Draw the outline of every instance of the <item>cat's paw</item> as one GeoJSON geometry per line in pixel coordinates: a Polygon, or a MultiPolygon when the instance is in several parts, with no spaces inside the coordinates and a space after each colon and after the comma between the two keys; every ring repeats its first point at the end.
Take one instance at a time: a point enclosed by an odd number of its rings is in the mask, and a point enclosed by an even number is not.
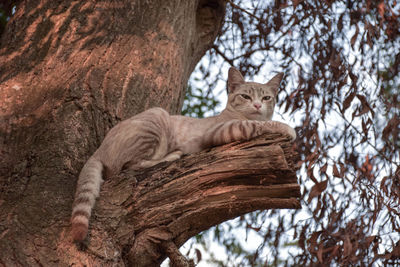
{"type": "Polygon", "coordinates": [[[267,122],[270,128],[270,132],[273,132],[282,134],[290,137],[292,142],[293,141],[296,139],[296,133],[294,129],[288,125],[284,123],[276,121],[269,121],[267,122]]]}
{"type": "Polygon", "coordinates": [[[180,159],[183,154],[183,152],[179,150],[172,152],[162,159],[162,161],[174,161],[180,159]]]}
{"type": "Polygon", "coordinates": [[[290,137],[291,137],[291,141],[294,141],[296,139],[296,135],[297,136],[295,131],[292,127],[288,126],[288,132],[287,132],[290,137]]]}
{"type": "Polygon", "coordinates": [[[164,158],[155,160],[144,160],[139,163],[139,167],[142,168],[148,168],[156,165],[162,162],[171,162],[180,159],[183,154],[183,152],[178,150],[177,151],[171,152],[172,153],[166,155],[164,158]]]}

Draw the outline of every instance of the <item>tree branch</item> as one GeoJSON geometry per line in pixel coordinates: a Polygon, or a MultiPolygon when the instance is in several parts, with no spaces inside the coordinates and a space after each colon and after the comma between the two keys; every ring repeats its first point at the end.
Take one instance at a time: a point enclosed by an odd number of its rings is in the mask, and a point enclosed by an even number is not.
{"type": "MultiPolygon", "coordinates": [[[[300,208],[300,191],[295,171],[295,163],[297,154],[293,152],[292,145],[287,138],[276,134],[268,134],[250,141],[233,143],[185,156],[180,160],[172,163],[163,163],[139,173],[126,172],[105,182],[98,203],[90,230],[91,236],[103,243],[106,239],[113,240],[113,250],[119,250],[119,254],[123,255],[122,249],[130,249],[126,257],[131,266],[158,266],[166,256],[170,256],[172,261],[181,266],[190,263],[181,260],[178,252],[173,250],[173,246],[179,247],[191,237],[200,232],[220,223],[252,211],[277,208],[300,208]]],[[[113,252],[108,250],[107,255],[113,252]]],[[[107,249],[102,245],[103,251],[107,249]]]]}

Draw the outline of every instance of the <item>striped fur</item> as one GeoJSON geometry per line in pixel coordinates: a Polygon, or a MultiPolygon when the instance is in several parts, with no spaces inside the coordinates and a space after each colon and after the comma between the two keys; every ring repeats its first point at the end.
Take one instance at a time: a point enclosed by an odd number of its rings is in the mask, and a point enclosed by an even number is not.
{"type": "Polygon", "coordinates": [[[160,108],[153,108],[121,122],[109,131],[101,145],[85,164],[79,176],[71,218],[72,226],[71,234],[74,241],[83,241],[86,237],[88,231],[89,221],[95,201],[99,194],[103,175],[110,177],[117,174],[123,169],[141,169],[153,166],[164,161],[172,161],[180,158],[182,154],[186,154],[198,152],[205,148],[225,144],[233,141],[248,140],[263,133],[274,132],[286,134],[295,140],[296,134],[291,127],[283,123],[271,121],[278,88],[283,75],[279,73],[266,84],[262,84],[251,82],[245,82],[240,72],[231,67],[228,77],[228,104],[224,111],[218,116],[200,119],[174,115],[170,115],[164,110],[160,108]]]}
{"type": "Polygon", "coordinates": [[[92,208],[94,205],[95,201],[99,194],[100,188],[102,181],[102,175],[103,167],[102,163],[93,157],[91,157],[86,163],[83,168],[79,176],[76,194],[73,206],[72,217],[72,235],[75,241],[76,240],[82,241],[86,237],[92,208]]]}

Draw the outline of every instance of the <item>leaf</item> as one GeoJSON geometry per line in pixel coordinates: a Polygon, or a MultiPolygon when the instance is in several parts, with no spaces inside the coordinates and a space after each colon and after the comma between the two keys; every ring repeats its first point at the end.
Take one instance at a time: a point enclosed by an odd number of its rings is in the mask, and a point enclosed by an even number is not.
{"type": "Polygon", "coordinates": [[[328,164],[326,162],[323,167],[320,169],[320,173],[325,174],[326,174],[326,172],[328,164]]]}
{"type": "Polygon", "coordinates": [[[318,247],[317,256],[318,259],[320,263],[321,263],[325,262],[323,260],[323,243],[320,243],[318,247]]]}
{"type": "Polygon", "coordinates": [[[332,168],[333,166],[333,174],[335,177],[342,178],[342,176],[341,176],[337,167],[336,164],[333,164],[332,168]]]}
{"type": "Polygon", "coordinates": [[[365,96],[363,95],[358,94],[356,95],[359,100],[360,100],[363,105],[367,103],[367,100],[365,96]]]}
{"type": "Polygon", "coordinates": [[[393,249],[391,255],[392,253],[392,257],[395,256],[396,258],[400,258],[400,242],[398,241],[393,249]]]}
{"type": "Polygon", "coordinates": [[[363,132],[365,136],[365,138],[368,138],[368,131],[367,124],[364,120],[363,118],[362,120],[362,126],[363,132]]]}
{"type": "Polygon", "coordinates": [[[373,166],[370,162],[368,153],[365,157],[365,161],[362,166],[364,172],[367,172],[365,173],[370,174],[372,170],[373,166]]]}
{"type": "Polygon", "coordinates": [[[339,32],[341,32],[343,28],[343,18],[345,13],[342,13],[339,18],[337,25],[339,32]]]}
{"type": "Polygon", "coordinates": [[[328,180],[324,180],[324,181],[318,183],[313,186],[309,194],[308,203],[310,203],[313,198],[319,196],[327,187],[328,180]]]}
{"type": "Polygon", "coordinates": [[[291,1],[293,2],[293,10],[295,10],[300,1],[301,0],[295,0],[291,1]]]}
{"type": "Polygon", "coordinates": [[[317,232],[313,232],[309,240],[307,241],[313,246],[317,245],[316,244],[317,239],[320,235],[323,232],[321,231],[315,231],[317,232]]]}
{"type": "Polygon", "coordinates": [[[383,21],[384,19],[385,6],[384,1],[381,1],[378,5],[378,11],[379,15],[382,17],[383,21]]]}
{"type": "Polygon", "coordinates": [[[372,47],[373,49],[373,43],[371,37],[371,32],[368,30],[366,34],[367,39],[367,43],[371,49],[372,47]]]}
{"type": "Polygon", "coordinates": [[[200,250],[196,248],[195,251],[196,256],[197,260],[197,262],[200,262],[202,258],[202,255],[200,250]]]}
{"type": "Polygon", "coordinates": [[[343,251],[344,257],[348,257],[351,254],[352,250],[352,245],[350,239],[348,235],[346,235],[345,238],[343,246],[343,251]]]}
{"type": "Polygon", "coordinates": [[[373,240],[374,241],[376,237],[377,236],[369,236],[365,238],[365,241],[368,247],[369,247],[373,240]]]}
{"type": "Polygon", "coordinates": [[[356,95],[355,92],[353,92],[347,97],[346,98],[343,103],[343,108],[341,112],[343,113],[341,114],[343,114],[345,110],[349,107],[355,96],[356,95]]]}
{"type": "Polygon", "coordinates": [[[336,201],[334,197],[333,198],[332,194],[328,194],[329,197],[332,203],[332,206],[335,207],[336,205],[336,201]]]}
{"type": "Polygon", "coordinates": [[[302,229],[301,234],[300,232],[300,236],[298,242],[298,243],[301,249],[305,250],[305,244],[306,238],[305,234],[306,230],[306,226],[305,225],[302,229]]]}
{"type": "Polygon", "coordinates": [[[337,68],[341,65],[342,61],[339,53],[335,52],[332,52],[330,59],[330,63],[331,67],[336,68],[337,68]]]}
{"type": "Polygon", "coordinates": [[[335,245],[331,253],[331,257],[336,257],[340,247],[339,245],[335,245]]]}
{"type": "Polygon", "coordinates": [[[357,37],[359,33],[359,28],[357,24],[356,26],[356,31],[352,37],[350,42],[353,49],[354,49],[354,45],[357,39],[357,37]]]}
{"type": "Polygon", "coordinates": [[[394,117],[390,119],[385,127],[382,132],[382,137],[385,139],[387,139],[389,135],[392,131],[392,130],[397,128],[395,127],[399,125],[399,120],[394,117]]]}
{"type": "Polygon", "coordinates": [[[380,184],[381,191],[382,189],[383,191],[387,196],[388,192],[387,187],[385,183],[386,183],[386,180],[390,177],[386,176],[382,179],[382,180],[380,184]]]}

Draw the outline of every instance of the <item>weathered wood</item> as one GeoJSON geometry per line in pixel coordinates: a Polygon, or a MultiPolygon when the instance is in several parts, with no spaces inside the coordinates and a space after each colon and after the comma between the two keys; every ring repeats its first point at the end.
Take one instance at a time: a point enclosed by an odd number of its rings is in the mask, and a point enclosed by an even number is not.
{"type": "Polygon", "coordinates": [[[296,154],[287,138],[270,134],[250,141],[233,143],[185,156],[181,159],[172,163],[163,163],[142,172],[127,172],[110,179],[103,184],[101,195],[91,222],[89,248],[104,257],[108,255],[121,255],[124,248],[129,251],[130,264],[134,266],[157,266],[164,259],[162,255],[169,254],[164,250],[169,249],[171,254],[171,241],[178,247],[192,236],[217,224],[255,210],[290,208],[300,208],[300,190],[297,181],[295,165],[296,154]],[[104,246],[104,240],[109,240],[109,246],[104,246]]]}

